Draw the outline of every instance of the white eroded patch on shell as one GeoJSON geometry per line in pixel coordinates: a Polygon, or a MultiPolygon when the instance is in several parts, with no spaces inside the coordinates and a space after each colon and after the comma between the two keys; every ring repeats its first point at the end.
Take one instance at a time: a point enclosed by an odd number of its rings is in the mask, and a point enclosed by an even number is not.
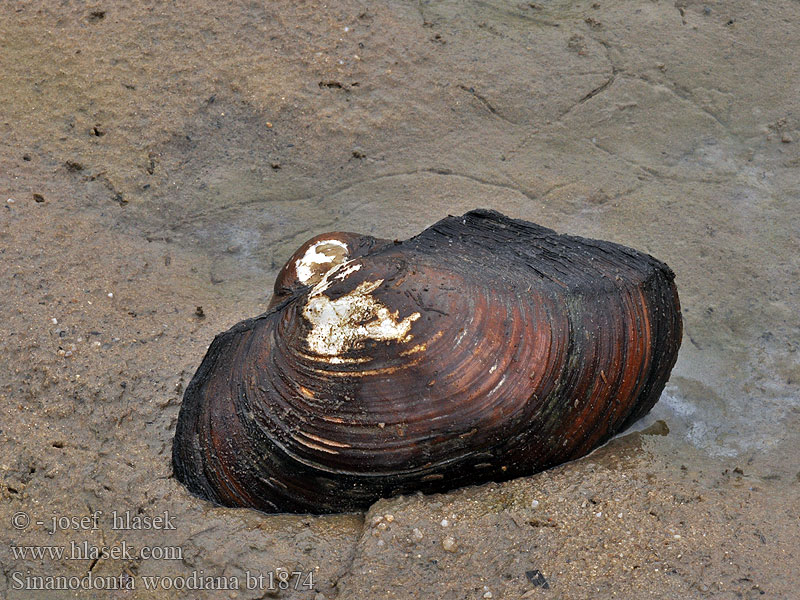
{"type": "Polygon", "coordinates": [[[306,284],[316,283],[331,267],[334,262],[341,259],[348,254],[348,248],[346,244],[340,240],[330,239],[319,241],[311,245],[306,251],[302,257],[296,260],[295,265],[297,276],[301,283],[306,284]]]}
{"type": "Polygon", "coordinates": [[[312,328],[307,337],[308,346],[315,354],[327,357],[330,362],[338,363],[346,361],[341,354],[361,346],[365,340],[408,342],[414,337],[409,334],[412,323],[420,317],[420,312],[415,312],[400,320],[398,311],[392,311],[372,296],[372,292],[383,283],[383,279],[363,282],[350,292],[333,301],[322,293],[331,283],[331,276],[342,279],[360,268],[361,264],[346,266],[344,262],[340,268],[328,272],[323,280],[312,291],[302,313],[311,324],[312,328]]]}
{"type": "Polygon", "coordinates": [[[320,296],[329,287],[335,282],[331,279],[337,279],[342,280],[350,274],[359,270],[363,266],[359,263],[353,264],[354,260],[348,260],[334,266],[324,273],[321,280],[313,287],[310,293],[310,297],[320,296]]]}

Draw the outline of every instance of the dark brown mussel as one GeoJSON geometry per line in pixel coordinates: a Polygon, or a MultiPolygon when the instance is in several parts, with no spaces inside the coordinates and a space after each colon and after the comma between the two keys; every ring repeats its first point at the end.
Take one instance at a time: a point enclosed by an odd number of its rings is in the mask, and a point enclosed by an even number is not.
{"type": "Polygon", "coordinates": [[[265,314],[242,322],[216,337],[184,395],[172,451],[174,473],[194,494],[226,506],[254,507],[267,512],[336,512],[363,509],[381,497],[416,491],[430,492],[527,475],[586,454],[647,413],[658,400],[676,359],[683,329],[673,271],[655,258],[617,244],[566,235],[491,211],[479,210],[443,219],[408,241],[394,242],[341,232],[320,235],[305,243],[289,260],[276,281],[273,301],[265,314]]]}

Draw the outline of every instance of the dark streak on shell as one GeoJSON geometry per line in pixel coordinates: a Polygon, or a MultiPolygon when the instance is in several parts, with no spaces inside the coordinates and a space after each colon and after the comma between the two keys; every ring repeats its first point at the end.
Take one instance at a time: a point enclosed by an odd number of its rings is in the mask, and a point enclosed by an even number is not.
{"type": "Polygon", "coordinates": [[[269,512],[335,512],[362,509],[382,497],[419,490],[429,492],[526,475],[584,455],[647,413],[657,401],[676,359],[683,329],[673,271],[655,258],[617,244],[565,235],[491,211],[481,210],[443,219],[407,242],[393,242],[347,233],[319,235],[299,248],[278,277],[270,310],[217,336],[184,395],[173,448],[174,475],[195,494],[223,505],[253,507],[269,512]],[[384,280],[371,295],[401,318],[419,312],[410,329],[411,341],[362,340],[349,346],[342,357],[369,362],[334,362],[312,352],[306,340],[312,324],[302,314],[312,288],[299,282],[294,265],[313,241],[333,238],[345,241],[359,270],[333,282],[323,293],[333,301],[353,291],[360,283],[384,280]],[[408,353],[414,345],[426,345],[424,350],[408,353]]]}

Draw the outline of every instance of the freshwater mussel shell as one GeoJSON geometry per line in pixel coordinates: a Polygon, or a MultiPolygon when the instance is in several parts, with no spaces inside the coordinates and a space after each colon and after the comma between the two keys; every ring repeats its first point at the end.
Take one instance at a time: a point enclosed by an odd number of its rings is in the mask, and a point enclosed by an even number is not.
{"type": "Polygon", "coordinates": [[[340,231],[312,238],[297,251],[279,274],[269,311],[216,337],[184,395],[173,447],[173,473],[194,494],[223,505],[252,507],[268,512],[337,512],[363,509],[380,498],[419,490],[425,493],[527,475],[586,454],[647,413],[657,401],[677,357],[683,328],[673,272],[656,258],[617,244],[566,235],[491,211],[481,210],[443,219],[408,241],[394,242],[340,231]]]}

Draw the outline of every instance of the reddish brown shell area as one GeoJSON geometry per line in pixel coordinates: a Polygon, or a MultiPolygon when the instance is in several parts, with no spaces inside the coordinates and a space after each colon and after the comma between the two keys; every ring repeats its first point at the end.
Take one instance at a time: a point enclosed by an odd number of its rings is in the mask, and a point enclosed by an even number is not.
{"type": "Polygon", "coordinates": [[[653,257],[613,243],[557,234],[551,230],[490,211],[480,210],[440,221],[409,241],[393,242],[342,232],[319,235],[300,247],[279,274],[269,311],[216,337],[184,396],[173,446],[174,474],[195,494],[223,505],[253,507],[269,512],[332,512],[362,509],[382,497],[419,490],[429,492],[526,475],[586,454],[648,412],[658,399],[676,359],[683,329],[673,271],[653,257]]]}

